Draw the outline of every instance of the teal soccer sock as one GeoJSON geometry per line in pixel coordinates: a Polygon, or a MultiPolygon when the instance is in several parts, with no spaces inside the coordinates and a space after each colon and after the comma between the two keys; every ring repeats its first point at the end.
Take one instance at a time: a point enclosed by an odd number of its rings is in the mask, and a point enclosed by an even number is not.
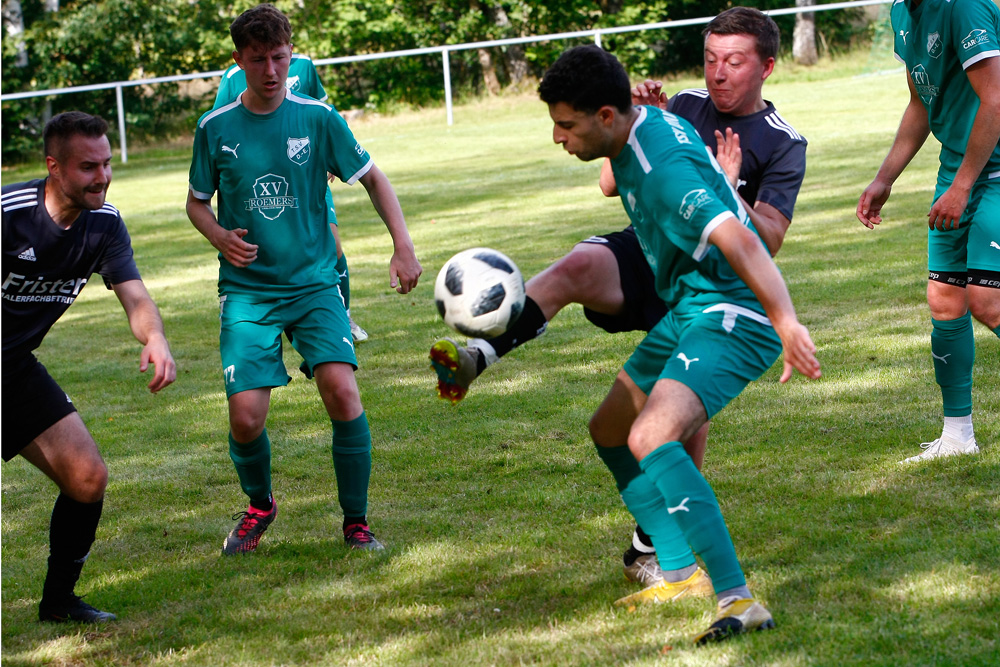
{"type": "Polygon", "coordinates": [[[937,320],[932,318],[931,348],[936,380],[942,391],[943,409],[945,417],[957,417],[972,414],[972,374],[975,355],[975,345],[971,314],[967,314],[954,320],[937,320]]]}
{"type": "Polygon", "coordinates": [[[372,464],[371,451],[371,435],[366,415],[363,411],[360,416],[353,420],[345,422],[333,420],[332,454],[337,482],[339,503],[345,516],[362,517],[367,514],[368,490],[372,464]]]}
{"type": "Polygon", "coordinates": [[[628,447],[604,447],[597,445],[598,454],[613,475],[624,503],[643,530],[651,537],[661,569],[668,571],[681,569],[694,564],[695,559],[680,528],[668,512],[662,495],[643,472],[628,447]]]}
{"type": "Polygon", "coordinates": [[[745,579],[737,558],[730,535],[713,492],[679,441],[665,443],[640,461],[640,466],[663,496],[667,506],[667,512],[676,522],[690,546],[704,561],[716,592],[745,585],[745,579]]]}
{"type": "Polygon", "coordinates": [[[349,270],[346,258],[346,254],[341,254],[335,265],[335,269],[340,277],[340,290],[344,301],[345,309],[350,310],[350,281],[349,270]]]}
{"type": "Polygon", "coordinates": [[[270,500],[271,492],[271,472],[270,463],[271,459],[270,442],[266,428],[258,437],[249,443],[237,443],[229,433],[229,452],[237,472],[242,490],[250,498],[251,504],[265,504],[270,500]]]}

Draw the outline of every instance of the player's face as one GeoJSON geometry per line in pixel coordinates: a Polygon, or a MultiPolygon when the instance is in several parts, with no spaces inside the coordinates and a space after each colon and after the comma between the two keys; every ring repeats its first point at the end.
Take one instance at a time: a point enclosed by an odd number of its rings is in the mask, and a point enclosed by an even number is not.
{"type": "Polygon", "coordinates": [[[607,106],[593,114],[576,110],[570,105],[564,102],[549,105],[549,111],[553,124],[553,141],[561,145],[570,155],[574,155],[584,162],[611,155],[610,151],[612,142],[609,129],[602,114],[607,106]]]}
{"type": "Polygon", "coordinates": [[[47,157],[47,163],[50,175],[48,186],[54,188],[53,193],[58,199],[60,204],[67,209],[88,210],[98,210],[104,205],[108,188],[112,178],[110,142],[106,136],[94,137],[76,135],[66,140],[61,149],[61,160],[51,156],[47,157]]]}
{"type": "Polygon", "coordinates": [[[761,92],[764,81],[773,70],[774,58],[762,61],[756,49],[756,37],[744,34],[726,35],[709,34],[705,39],[704,62],[705,81],[712,100],[718,110],[724,113],[739,116],[748,115],[765,108],[761,92]]]}
{"type": "Polygon", "coordinates": [[[285,85],[291,60],[291,45],[268,47],[252,44],[238,52],[234,52],[233,57],[246,74],[247,86],[250,97],[243,102],[247,108],[258,113],[272,111],[280,106],[285,94],[285,85]]]}

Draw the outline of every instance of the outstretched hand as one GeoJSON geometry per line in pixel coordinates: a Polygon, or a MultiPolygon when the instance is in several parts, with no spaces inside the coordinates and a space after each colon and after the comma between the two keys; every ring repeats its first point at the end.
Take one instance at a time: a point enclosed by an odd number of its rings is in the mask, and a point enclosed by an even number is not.
{"type": "Polygon", "coordinates": [[[666,109],[668,98],[666,94],[662,92],[662,82],[648,79],[631,89],[632,101],[633,105],[647,105],[656,106],[662,109],[666,109]]]}
{"type": "Polygon", "coordinates": [[[739,136],[728,126],[724,135],[719,129],[714,132],[717,143],[716,159],[733,188],[739,188],[739,174],[742,163],[742,155],[739,136]]]}

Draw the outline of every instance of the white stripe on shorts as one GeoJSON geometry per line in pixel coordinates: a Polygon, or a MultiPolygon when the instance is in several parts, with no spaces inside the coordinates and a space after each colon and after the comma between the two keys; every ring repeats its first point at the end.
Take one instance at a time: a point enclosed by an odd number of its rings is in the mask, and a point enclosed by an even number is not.
{"type": "Polygon", "coordinates": [[[741,306],[725,303],[720,303],[706,308],[701,312],[706,313],[721,311],[726,312],[723,321],[723,328],[728,334],[733,330],[738,316],[742,316],[747,317],[767,326],[772,326],[770,320],[765,316],[741,306]]]}

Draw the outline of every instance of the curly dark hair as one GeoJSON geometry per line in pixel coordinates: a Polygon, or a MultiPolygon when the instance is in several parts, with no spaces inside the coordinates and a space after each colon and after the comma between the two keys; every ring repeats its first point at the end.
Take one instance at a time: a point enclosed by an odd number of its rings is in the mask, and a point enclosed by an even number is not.
{"type": "Polygon", "coordinates": [[[624,112],[632,107],[630,80],[622,65],[615,56],[594,44],[572,47],[564,52],[545,73],[538,87],[538,92],[542,100],[550,105],[565,102],[578,111],[594,113],[604,106],[613,106],[624,112]]]}

